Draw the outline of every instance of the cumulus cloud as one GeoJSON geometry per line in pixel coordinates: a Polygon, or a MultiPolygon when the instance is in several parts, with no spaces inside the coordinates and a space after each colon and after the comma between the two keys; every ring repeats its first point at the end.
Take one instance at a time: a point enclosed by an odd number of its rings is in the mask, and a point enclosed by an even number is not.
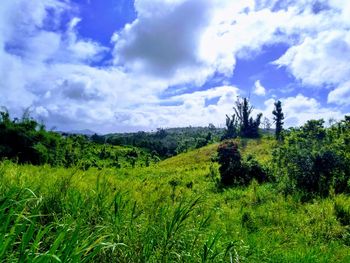
{"type": "Polygon", "coordinates": [[[34,114],[40,117],[49,118],[52,111],[48,110],[51,106],[45,104],[51,96],[59,97],[60,92],[87,99],[97,94],[96,87],[91,87],[88,81],[84,82],[78,75],[85,71],[87,62],[96,58],[105,48],[90,40],[79,39],[75,27],[80,20],[73,19],[65,32],[57,31],[57,24],[61,22],[60,16],[65,12],[69,12],[70,8],[66,2],[51,0],[45,0],[33,3],[22,0],[3,1],[0,8],[0,79],[1,77],[0,88],[2,95],[0,99],[0,104],[9,108],[12,113],[19,114],[25,108],[32,106],[34,114]],[[63,81],[66,76],[72,76],[72,79],[63,81]],[[55,87],[60,83],[60,88],[58,93],[55,87]],[[63,63],[68,61],[70,63],[67,68],[63,63]],[[75,75],[73,69],[70,65],[75,65],[75,75]],[[51,28],[46,21],[50,19],[51,28]]]}
{"type": "Polygon", "coordinates": [[[259,96],[265,96],[266,94],[266,89],[262,85],[260,81],[261,80],[257,80],[255,83],[254,89],[253,93],[259,96]]]}
{"type": "Polygon", "coordinates": [[[131,24],[126,26],[122,32],[115,36],[115,57],[116,63],[122,63],[130,68],[144,72],[148,71],[157,75],[169,77],[175,73],[178,68],[195,66],[201,63],[198,59],[195,53],[199,45],[199,37],[204,28],[209,24],[211,6],[210,1],[194,0],[192,1],[135,1],[135,7],[138,13],[138,18],[131,24]]]}
{"type": "MultiPolygon", "coordinates": [[[[96,131],[102,132],[143,128],[169,127],[185,125],[206,125],[210,122],[217,124],[223,123],[225,114],[232,112],[232,104],[240,92],[237,87],[229,86],[210,87],[205,90],[163,98],[162,93],[170,87],[181,85],[185,90],[198,89],[214,75],[220,74],[230,78],[234,73],[237,59],[251,59],[266,46],[283,42],[291,47],[275,64],[284,67],[305,85],[333,87],[328,96],[328,102],[348,106],[349,84],[350,35],[348,30],[350,23],[350,4],[340,0],[299,1],[251,0],[135,0],[136,19],[111,36],[113,48],[109,50],[95,40],[83,38],[79,35],[78,26],[82,19],[73,12],[70,1],[46,0],[31,2],[23,0],[2,0],[0,8],[0,105],[4,105],[16,113],[31,105],[34,114],[51,125],[75,130],[93,126],[96,131]],[[110,64],[98,63],[108,52],[114,61],[110,64]]],[[[283,99],[289,125],[299,125],[308,118],[316,118],[320,116],[338,116],[342,113],[335,109],[323,106],[314,99],[299,95],[283,99]]],[[[256,81],[254,93],[264,97],[267,92],[261,83],[256,81]]]]}
{"type": "Polygon", "coordinates": [[[348,62],[350,59],[350,32],[343,30],[334,30],[330,31],[321,32],[314,38],[308,37],[299,45],[291,47],[282,57],[275,62],[280,65],[287,66],[295,77],[309,85],[320,86],[324,84],[339,84],[349,79],[350,71],[350,66],[348,62]]]}
{"type": "Polygon", "coordinates": [[[225,120],[225,114],[232,112],[232,102],[236,99],[239,94],[238,88],[233,86],[219,86],[208,90],[174,96],[168,100],[170,106],[160,106],[157,104],[148,104],[129,112],[123,112],[123,116],[128,118],[123,119],[124,124],[131,124],[132,122],[141,123],[145,126],[152,127],[178,127],[180,121],[182,126],[205,126],[211,123],[221,126],[225,120]],[[216,98],[217,98],[217,102],[215,104],[207,105],[206,100],[216,98]],[[176,102],[176,105],[171,105],[171,102],[176,102]]]}
{"type": "MultiPolygon", "coordinates": [[[[299,41],[290,47],[288,51],[280,58],[275,62],[277,65],[286,67],[294,77],[307,86],[323,89],[333,87],[328,96],[328,102],[343,105],[348,104],[338,96],[342,95],[347,96],[347,91],[346,87],[349,80],[350,71],[350,67],[348,62],[350,58],[350,33],[349,29],[350,21],[350,1],[328,0],[330,1],[317,1],[311,6],[313,11],[318,10],[317,14],[310,12],[304,15],[304,21],[310,21],[309,26],[302,27],[299,34],[299,41]],[[321,8],[315,8],[316,2],[321,8]]],[[[293,19],[288,27],[290,32],[290,26],[302,18],[299,16],[293,19]]]]}
{"type": "MultiPolygon", "coordinates": [[[[320,102],[319,102],[314,98],[307,97],[301,94],[291,97],[281,98],[280,100],[282,103],[282,108],[285,115],[285,127],[302,126],[307,120],[316,119],[323,119],[326,121],[332,118],[338,120],[342,119],[344,115],[339,109],[335,108],[322,106],[320,102]]],[[[265,101],[265,110],[263,111],[264,115],[271,119],[273,118],[272,113],[274,106],[275,99],[270,99],[265,101]]]]}
{"type": "Polygon", "coordinates": [[[333,103],[341,105],[350,105],[350,81],[349,81],[342,84],[338,87],[332,91],[328,94],[328,101],[329,103],[333,103]]]}
{"type": "Polygon", "coordinates": [[[114,53],[114,60],[115,64],[124,66],[133,71],[158,77],[165,77],[173,84],[193,82],[201,84],[216,72],[229,76],[232,75],[236,62],[236,56],[247,57],[250,53],[261,49],[264,44],[281,41],[276,34],[279,22],[285,24],[288,18],[284,10],[273,12],[267,9],[254,11],[255,1],[202,0],[180,1],[139,0],[134,3],[138,16],[134,22],[125,26],[123,30],[115,33],[113,40],[115,44],[114,53]]]}

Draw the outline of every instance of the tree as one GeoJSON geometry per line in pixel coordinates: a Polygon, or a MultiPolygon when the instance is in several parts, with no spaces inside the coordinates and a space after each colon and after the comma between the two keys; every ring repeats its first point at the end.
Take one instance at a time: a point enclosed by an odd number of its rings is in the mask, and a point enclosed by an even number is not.
{"type": "Polygon", "coordinates": [[[271,128],[271,123],[269,119],[265,117],[263,120],[263,126],[265,130],[270,130],[271,128]]]}
{"type": "Polygon", "coordinates": [[[227,114],[226,117],[226,128],[224,134],[221,139],[223,140],[228,139],[232,139],[237,137],[238,135],[238,122],[235,114],[233,114],[231,119],[227,114]]]}
{"type": "Polygon", "coordinates": [[[208,127],[210,129],[208,130],[215,131],[216,128],[214,124],[210,123],[209,123],[208,127]]]}
{"type": "Polygon", "coordinates": [[[239,120],[242,134],[246,134],[249,129],[249,117],[253,109],[253,107],[249,105],[249,102],[247,98],[243,98],[243,101],[242,99],[238,97],[236,103],[235,101],[236,106],[233,108],[239,120]]]}
{"type": "Polygon", "coordinates": [[[278,101],[274,103],[275,107],[275,108],[272,113],[275,117],[273,118],[275,123],[276,123],[275,136],[277,140],[281,140],[281,133],[283,129],[283,123],[284,125],[283,119],[284,121],[284,115],[282,111],[282,106],[281,101],[278,100],[278,101]]]}
{"type": "Polygon", "coordinates": [[[241,137],[254,138],[259,137],[259,128],[261,121],[262,113],[259,113],[256,118],[255,120],[254,118],[250,116],[253,110],[253,106],[251,106],[249,101],[248,98],[238,98],[236,102],[235,103],[234,110],[239,122],[240,132],[241,137]]]}

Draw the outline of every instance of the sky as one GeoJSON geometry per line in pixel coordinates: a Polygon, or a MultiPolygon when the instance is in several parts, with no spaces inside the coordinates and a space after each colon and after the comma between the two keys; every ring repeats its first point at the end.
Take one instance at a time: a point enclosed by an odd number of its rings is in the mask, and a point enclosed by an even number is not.
{"type": "Polygon", "coordinates": [[[65,131],[89,129],[99,133],[122,132],[184,126],[206,126],[211,123],[217,126],[223,126],[226,114],[233,114],[232,108],[237,97],[249,97],[254,107],[254,114],[261,112],[271,120],[275,100],[281,100],[284,113],[286,127],[303,125],[308,119],[341,120],[345,114],[350,113],[350,1],[338,0],[129,0],[0,0],[0,106],[6,107],[13,117],[19,116],[28,108],[34,118],[45,124],[47,128],[65,131]]]}

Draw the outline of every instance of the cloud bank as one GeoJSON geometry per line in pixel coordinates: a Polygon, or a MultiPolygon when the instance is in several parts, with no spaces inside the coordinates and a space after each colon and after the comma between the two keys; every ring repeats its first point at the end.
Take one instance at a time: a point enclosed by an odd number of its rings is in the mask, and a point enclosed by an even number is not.
{"type": "MultiPolygon", "coordinates": [[[[283,98],[285,112],[292,116],[288,122],[292,125],[299,125],[309,118],[340,117],[347,112],[350,99],[350,67],[348,62],[350,58],[350,3],[338,0],[300,1],[254,0],[136,0],[134,4],[136,19],[111,35],[111,46],[105,47],[96,39],[87,39],[79,34],[79,24],[85,17],[79,17],[79,6],[69,1],[45,0],[30,3],[24,0],[3,0],[0,9],[0,103],[18,116],[25,107],[31,107],[33,114],[48,125],[67,130],[89,128],[102,132],[121,131],[164,127],[193,125],[222,124],[226,113],[231,113],[233,102],[237,96],[244,93],[246,87],[238,87],[230,84],[230,78],[234,75],[238,60],[252,61],[268,47],[283,43],[289,47],[281,57],[271,63],[277,67],[284,67],[295,80],[300,82],[305,89],[321,90],[325,94],[327,105],[303,94],[304,90],[296,90],[294,96],[283,98]],[[207,85],[217,74],[227,80],[221,84],[207,85]],[[168,89],[179,87],[179,91],[170,96],[162,96],[168,89]]],[[[269,116],[273,98],[265,98],[271,94],[256,78],[254,93],[262,99],[259,108],[269,116]]],[[[274,83],[266,83],[267,88],[274,83]]]]}

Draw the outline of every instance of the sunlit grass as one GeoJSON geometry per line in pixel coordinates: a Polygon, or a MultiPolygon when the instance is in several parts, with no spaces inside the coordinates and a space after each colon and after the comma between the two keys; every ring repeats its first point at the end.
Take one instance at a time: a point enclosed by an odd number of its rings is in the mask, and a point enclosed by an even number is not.
{"type": "MultiPolygon", "coordinates": [[[[348,221],[350,197],[345,195],[336,195],[303,203],[298,196],[285,196],[271,183],[259,185],[255,181],[248,187],[217,189],[211,174],[218,167],[210,163],[215,156],[217,145],[213,144],[169,159],[148,167],[138,167],[134,169],[91,169],[84,171],[73,168],[65,169],[46,166],[37,167],[28,165],[21,166],[6,162],[0,163],[0,258],[0,262],[350,262],[350,234],[348,221]]],[[[259,141],[249,140],[240,142],[244,157],[251,153],[262,163],[270,162],[273,140],[263,139],[259,141]]]]}

